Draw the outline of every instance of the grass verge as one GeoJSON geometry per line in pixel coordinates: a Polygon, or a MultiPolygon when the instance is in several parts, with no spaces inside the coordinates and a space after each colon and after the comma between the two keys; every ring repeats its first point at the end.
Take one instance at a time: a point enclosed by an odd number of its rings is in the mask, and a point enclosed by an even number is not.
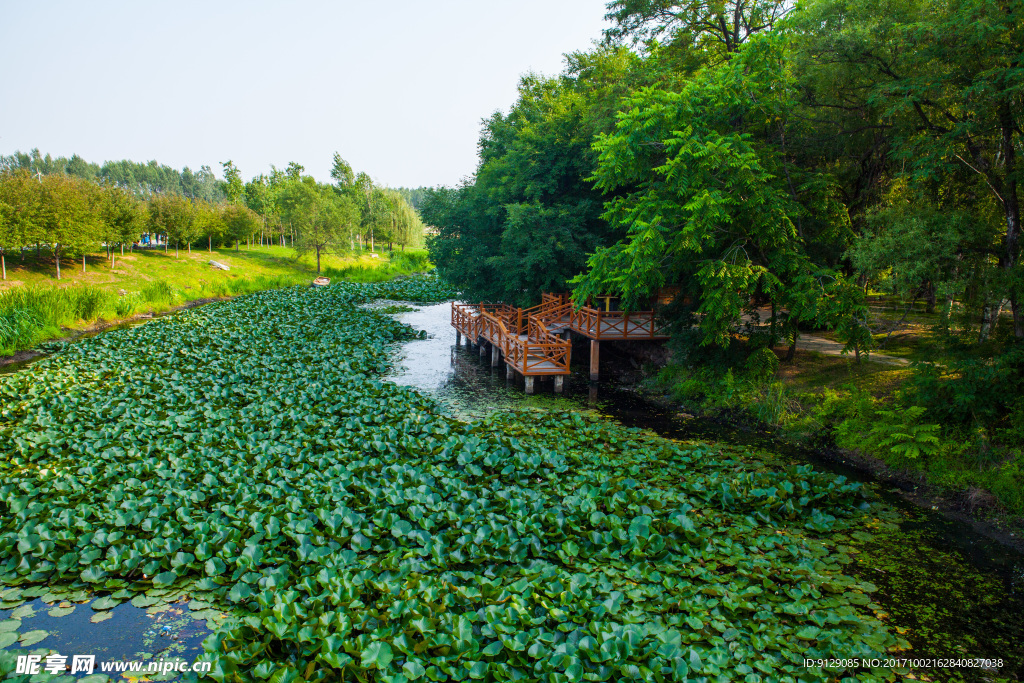
{"type": "MultiPolygon", "coordinates": [[[[61,281],[55,280],[47,262],[30,259],[9,268],[9,279],[0,286],[0,355],[9,355],[66,334],[68,330],[86,329],[98,322],[117,322],[141,313],[159,313],[199,300],[221,298],[308,283],[316,276],[315,262],[310,256],[297,257],[293,249],[281,247],[264,247],[237,251],[230,249],[183,251],[139,250],[123,257],[116,255],[112,266],[101,251],[86,260],[86,269],[63,267],[61,281]],[[227,272],[209,265],[211,260],[228,266],[227,272]]],[[[322,258],[323,274],[333,279],[367,283],[384,281],[397,276],[428,270],[432,267],[424,250],[410,250],[386,255],[330,255],[322,258]]]]}

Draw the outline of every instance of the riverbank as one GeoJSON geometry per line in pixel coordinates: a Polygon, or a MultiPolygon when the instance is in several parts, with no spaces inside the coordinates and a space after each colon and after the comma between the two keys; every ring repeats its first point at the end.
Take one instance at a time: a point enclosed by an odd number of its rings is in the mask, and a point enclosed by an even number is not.
{"type": "MultiPolygon", "coordinates": [[[[9,270],[10,279],[0,285],[0,365],[26,359],[26,352],[42,342],[77,336],[146,316],[158,315],[203,301],[212,301],[259,291],[306,284],[316,276],[315,266],[308,256],[298,258],[293,250],[280,247],[267,247],[236,251],[223,250],[170,253],[149,249],[116,258],[114,269],[105,258],[102,264],[86,270],[64,268],[65,278],[58,282],[47,275],[46,264],[29,261],[9,270]],[[225,270],[209,265],[211,259],[229,268],[225,270]]],[[[337,281],[377,282],[431,268],[422,249],[383,255],[366,254],[323,257],[323,274],[337,281]]]]}
{"type": "Polygon", "coordinates": [[[970,453],[972,443],[950,430],[931,426],[921,410],[900,409],[900,392],[915,371],[907,366],[873,358],[862,363],[813,351],[798,350],[792,362],[784,362],[784,352],[777,350],[774,370],[760,374],[750,368],[715,370],[707,367],[692,369],[670,362],[657,367],[649,363],[641,367],[621,357],[619,367],[621,381],[658,403],[685,416],[695,416],[754,433],[769,434],[779,442],[800,448],[809,448],[827,458],[862,471],[915,504],[970,524],[977,532],[1024,552],[1024,506],[1019,460],[1012,451],[1003,461],[979,460],[970,453]],[[911,445],[923,446],[917,453],[893,450],[894,443],[877,437],[890,427],[890,432],[917,434],[911,445]]]}

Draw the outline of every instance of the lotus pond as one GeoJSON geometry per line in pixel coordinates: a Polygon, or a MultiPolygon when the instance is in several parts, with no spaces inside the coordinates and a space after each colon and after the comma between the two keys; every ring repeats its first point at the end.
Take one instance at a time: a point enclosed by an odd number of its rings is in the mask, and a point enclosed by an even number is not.
{"type": "MultiPolygon", "coordinates": [[[[57,651],[73,632],[117,624],[139,636],[110,646],[110,657],[177,656],[210,660],[215,681],[271,681],[652,680],[656,681],[893,680],[912,674],[907,668],[806,668],[804,659],[907,657],[911,645],[875,579],[862,565],[882,537],[899,529],[900,515],[860,482],[748,449],[672,440],[555,402],[542,411],[519,407],[459,418],[442,400],[393,381],[398,345],[426,335],[366,303],[381,299],[416,302],[443,301],[454,294],[430,277],[397,282],[264,292],[218,303],[51,349],[54,354],[0,380],[0,673],[13,672],[16,654],[57,651]],[[59,634],[44,620],[82,622],[59,634]]],[[[62,677],[38,674],[31,683],[62,677]]]]}

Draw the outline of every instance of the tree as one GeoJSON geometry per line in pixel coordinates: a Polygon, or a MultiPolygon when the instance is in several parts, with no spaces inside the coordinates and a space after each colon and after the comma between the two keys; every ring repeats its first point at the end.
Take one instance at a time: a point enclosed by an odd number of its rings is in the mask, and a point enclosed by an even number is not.
{"type": "Polygon", "coordinates": [[[225,236],[235,241],[237,252],[239,242],[251,235],[259,226],[259,217],[249,208],[236,204],[231,204],[224,207],[221,215],[221,219],[225,228],[225,236]]]}
{"type": "Polygon", "coordinates": [[[198,235],[206,234],[208,241],[208,251],[212,254],[212,244],[215,237],[219,240],[224,234],[226,229],[222,217],[220,210],[215,205],[201,201],[194,201],[195,213],[195,224],[197,229],[198,235]]]}
{"type": "Polygon", "coordinates": [[[671,82],[673,76],[656,69],[648,70],[637,55],[625,49],[605,46],[592,54],[570,54],[568,72],[559,78],[524,77],[519,85],[519,99],[507,115],[498,113],[486,121],[480,141],[480,164],[474,178],[457,188],[440,188],[427,192],[421,204],[422,221],[438,230],[436,236],[428,240],[428,249],[440,275],[459,286],[473,300],[502,300],[528,306],[538,302],[542,291],[564,291],[568,280],[585,269],[589,253],[616,240],[617,234],[602,216],[603,197],[588,179],[596,167],[598,154],[590,147],[596,133],[613,131],[620,97],[650,82],[671,82]]]}
{"type": "Polygon", "coordinates": [[[717,2],[706,0],[690,0],[683,2],[671,0],[614,0],[607,5],[608,11],[605,18],[615,24],[604,33],[612,41],[631,39],[635,43],[651,43],[666,35],[671,42],[681,42],[701,48],[706,54],[713,55],[712,61],[719,61],[732,55],[753,35],[773,29],[792,5],[784,0],[728,0],[717,2]]]}
{"type": "Polygon", "coordinates": [[[17,170],[0,173],[0,202],[8,207],[5,218],[6,250],[20,247],[23,256],[25,245],[37,244],[43,240],[39,218],[39,210],[41,190],[41,183],[26,170],[17,170]]]}
{"type": "Polygon", "coordinates": [[[100,236],[108,247],[108,253],[111,257],[111,268],[114,266],[112,248],[113,243],[120,243],[122,256],[124,252],[123,247],[125,242],[134,243],[141,233],[145,224],[146,217],[141,203],[125,189],[114,186],[103,187],[101,207],[100,236]]]}
{"type": "Polygon", "coordinates": [[[296,249],[299,255],[315,251],[317,264],[317,274],[321,274],[321,254],[330,252],[342,245],[350,227],[358,221],[358,209],[348,197],[337,195],[332,189],[323,187],[309,187],[308,202],[304,203],[302,212],[300,216],[298,238],[296,242],[296,249]]]}
{"type": "Polygon", "coordinates": [[[12,218],[14,211],[12,206],[0,200],[0,276],[3,280],[7,280],[6,265],[6,257],[7,251],[17,245],[19,241],[19,236],[16,231],[16,226],[12,218]]]}
{"type": "Polygon", "coordinates": [[[998,209],[1003,226],[984,249],[994,257],[1003,271],[1001,299],[1007,297],[1012,305],[1015,337],[1024,338],[1024,280],[1021,276],[1020,169],[1018,157],[1024,123],[1024,66],[1020,58],[1020,45],[1024,44],[1024,5],[1015,0],[950,1],[903,0],[880,6],[874,2],[819,0],[802,5],[789,22],[791,32],[796,36],[808,93],[824,112],[819,118],[834,119],[834,112],[864,112],[862,127],[884,132],[884,154],[916,190],[935,197],[951,192],[968,201],[975,216],[988,216],[990,204],[998,209]]]}
{"type": "Polygon", "coordinates": [[[224,190],[229,202],[235,203],[244,201],[245,193],[245,189],[240,172],[231,160],[221,163],[224,172],[225,180],[224,190]]]}
{"type": "Polygon", "coordinates": [[[39,214],[39,225],[55,259],[57,279],[61,279],[60,260],[62,256],[70,257],[84,254],[86,247],[97,240],[99,230],[98,187],[87,181],[63,175],[48,175],[41,179],[39,214]]]}
{"type": "Polygon", "coordinates": [[[355,176],[351,165],[342,158],[338,152],[334,152],[333,163],[331,173],[331,177],[335,180],[336,186],[340,189],[350,188],[355,183],[355,176]]]}
{"type": "MultiPolygon", "coordinates": [[[[627,308],[646,308],[648,299],[664,285],[678,285],[694,304],[685,317],[699,322],[705,344],[727,345],[741,314],[765,299],[773,304],[772,335],[774,341],[777,309],[789,311],[783,320],[794,343],[801,322],[835,326],[860,312],[862,293],[839,272],[811,259],[799,223],[811,214],[836,226],[845,223],[845,208],[834,201],[834,187],[828,176],[793,167],[773,136],[776,124],[793,108],[793,87],[786,66],[784,41],[773,36],[761,36],[745,44],[730,61],[703,70],[678,93],[657,87],[643,89],[627,100],[614,133],[601,135],[593,147],[601,153],[593,180],[605,192],[620,192],[606,203],[604,217],[626,235],[612,247],[598,249],[588,262],[589,271],[575,278],[574,300],[580,303],[597,294],[620,294],[627,308]]],[[[844,325],[851,351],[867,339],[854,326],[844,325]]]]}
{"type": "Polygon", "coordinates": [[[155,229],[167,235],[168,240],[174,240],[177,258],[180,243],[184,242],[189,245],[189,252],[191,242],[203,234],[203,226],[197,223],[196,209],[192,202],[186,198],[179,195],[155,196],[150,202],[150,217],[155,229]]]}

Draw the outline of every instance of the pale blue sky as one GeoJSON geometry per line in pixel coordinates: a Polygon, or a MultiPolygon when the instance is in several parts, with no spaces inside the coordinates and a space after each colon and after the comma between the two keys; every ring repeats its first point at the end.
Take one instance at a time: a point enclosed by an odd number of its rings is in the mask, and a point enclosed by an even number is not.
{"type": "Polygon", "coordinates": [[[453,184],[474,171],[480,120],[513,104],[520,75],[531,70],[553,76],[563,68],[563,53],[588,49],[606,25],[604,0],[397,0],[387,3],[337,1],[211,2],[69,2],[0,0],[0,65],[0,154],[39,148],[56,156],[77,153],[89,161],[127,158],[139,161],[157,160],[173,167],[211,165],[220,176],[219,162],[232,158],[247,178],[295,159],[320,180],[327,180],[335,149],[357,169],[390,186],[453,184]]]}

